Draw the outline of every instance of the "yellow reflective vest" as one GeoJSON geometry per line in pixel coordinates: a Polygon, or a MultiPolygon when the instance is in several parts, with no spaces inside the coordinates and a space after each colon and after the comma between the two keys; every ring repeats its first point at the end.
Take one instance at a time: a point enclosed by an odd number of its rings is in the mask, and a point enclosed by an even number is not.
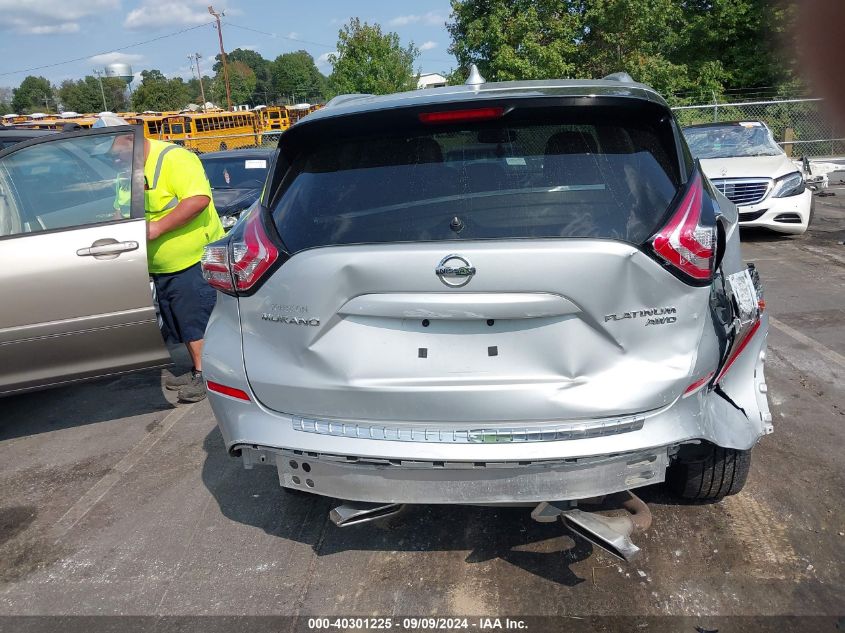
{"type": "Polygon", "coordinates": [[[210,198],[209,205],[188,223],[148,242],[148,263],[150,273],[169,273],[181,271],[198,263],[202,257],[204,246],[223,237],[224,230],[213,203],[210,185],[201,162],[195,154],[174,144],[150,139],[150,151],[145,163],[145,216],[148,221],[155,222],[167,216],[181,200],[201,194],[210,198]]]}

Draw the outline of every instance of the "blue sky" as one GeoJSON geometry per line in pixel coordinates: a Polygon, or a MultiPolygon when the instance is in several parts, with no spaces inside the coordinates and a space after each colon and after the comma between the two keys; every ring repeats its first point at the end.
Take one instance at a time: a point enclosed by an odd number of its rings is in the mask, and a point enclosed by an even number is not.
{"type": "Polygon", "coordinates": [[[212,1],[217,11],[225,11],[223,33],[226,50],[252,48],[270,60],[283,53],[303,49],[312,54],[324,75],[332,72],[325,55],[334,51],[339,27],[353,15],[398,33],[403,44],[413,41],[422,51],[417,63],[425,73],[452,69],[457,63],[448,52],[449,36],[444,25],[450,13],[449,0],[416,0],[412,3],[378,0],[353,3],[340,0],[305,1],[275,0],[93,0],[0,0],[0,87],[16,87],[27,74],[44,76],[56,84],[67,78],[79,78],[113,60],[130,63],[137,75],[141,70],[157,68],[169,76],[192,76],[187,54],[198,52],[205,58],[201,61],[204,74],[208,74],[218,49],[217,32],[210,25],[198,26],[213,20],[206,8],[212,1]],[[119,48],[197,26],[184,33],[115,52],[119,48]],[[16,72],[78,58],[82,59],[48,68],[16,72]]]}

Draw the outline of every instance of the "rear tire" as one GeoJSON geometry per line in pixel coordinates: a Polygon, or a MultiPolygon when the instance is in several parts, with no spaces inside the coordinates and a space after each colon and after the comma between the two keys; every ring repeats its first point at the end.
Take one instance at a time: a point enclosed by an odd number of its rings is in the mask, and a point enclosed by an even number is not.
{"type": "Polygon", "coordinates": [[[750,469],[751,461],[751,452],[725,448],[709,445],[690,447],[696,449],[685,456],[682,452],[678,459],[667,470],[667,484],[674,494],[684,499],[694,501],[716,501],[739,492],[743,489],[750,469]]]}

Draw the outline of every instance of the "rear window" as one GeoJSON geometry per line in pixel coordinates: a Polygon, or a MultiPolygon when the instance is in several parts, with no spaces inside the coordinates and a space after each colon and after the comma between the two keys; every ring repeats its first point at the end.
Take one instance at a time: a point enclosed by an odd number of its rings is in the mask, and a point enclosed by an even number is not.
{"type": "Polygon", "coordinates": [[[268,157],[259,156],[249,157],[201,158],[204,168],[212,189],[226,189],[259,188],[263,186],[267,171],[269,161],[268,157]]]}
{"type": "MultiPolygon", "coordinates": [[[[654,233],[681,185],[671,118],[650,108],[646,117],[639,109],[585,107],[515,108],[499,120],[431,128],[419,123],[415,113],[396,126],[397,114],[379,124],[359,125],[349,121],[339,137],[337,123],[330,134],[312,134],[283,148],[289,164],[273,213],[280,234],[290,252],[318,246],[362,243],[523,238],[609,238],[640,244],[654,233]]],[[[315,132],[323,122],[313,124],[315,132]]]]}

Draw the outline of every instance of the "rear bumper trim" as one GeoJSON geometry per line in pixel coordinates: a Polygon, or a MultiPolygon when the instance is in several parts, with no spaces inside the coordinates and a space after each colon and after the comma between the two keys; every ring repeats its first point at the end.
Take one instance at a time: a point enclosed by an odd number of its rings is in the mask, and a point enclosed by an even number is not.
{"type": "Polygon", "coordinates": [[[319,420],[294,416],[291,424],[295,431],[359,439],[417,442],[452,443],[478,443],[482,444],[501,443],[558,441],[610,436],[642,429],[646,416],[638,416],[601,420],[591,420],[531,427],[450,429],[451,428],[375,424],[352,422],[319,420]]]}

